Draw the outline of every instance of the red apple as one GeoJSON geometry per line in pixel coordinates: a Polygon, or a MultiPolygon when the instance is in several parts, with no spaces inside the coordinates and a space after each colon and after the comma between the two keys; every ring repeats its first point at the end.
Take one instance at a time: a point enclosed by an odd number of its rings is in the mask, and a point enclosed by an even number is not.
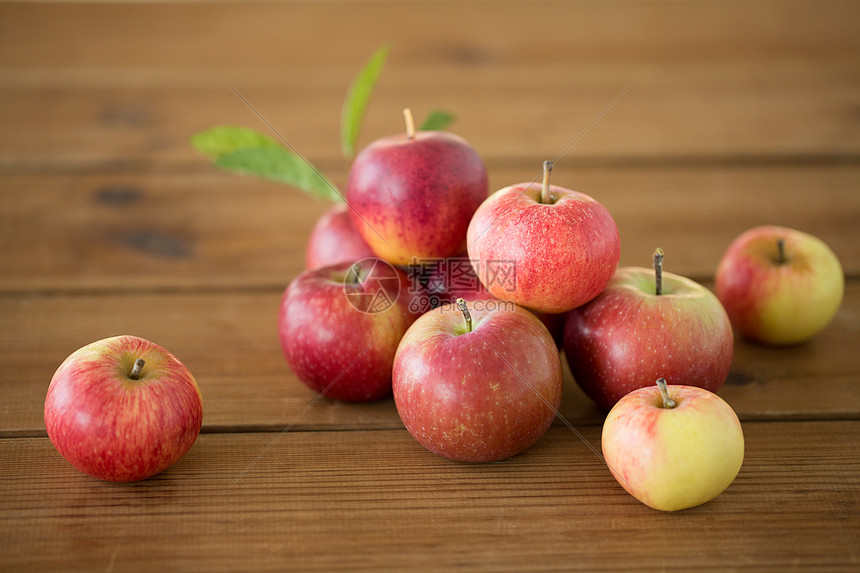
{"type": "Polygon", "coordinates": [[[474,212],[489,193],[486,169],[478,153],[463,139],[450,133],[433,131],[416,132],[409,122],[407,133],[383,138],[372,143],[356,157],[350,170],[347,189],[347,200],[353,209],[352,220],[361,235],[379,257],[395,265],[406,265],[415,258],[444,258],[462,252],[465,247],[466,229],[474,212]]]}
{"type": "Polygon", "coordinates": [[[417,441],[432,452],[459,461],[484,462],[502,460],[520,453],[536,442],[551,425],[561,400],[562,390],[562,373],[559,354],[551,337],[541,322],[526,310],[509,303],[476,305],[471,313],[461,298],[462,307],[449,303],[420,317],[406,333],[398,348],[394,364],[393,392],[397,410],[406,428],[417,441]]]}
{"type": "Polygon", "coordinates": [[[652,508],[665,511],[675,511],[699,505],[716,497],[730,485],[740,470],[744,456],[744,438],[738,417],[729,405],[715,394],[697,387],[681,385],[666,386],[665,380],[659,379],[658,385],[638,389],[622,398],[608,414],[604,423],[601,442],[605,460],[613,476],[635,498],[652,508]]]}
{"type": "Polygon", "coordinates": [[[316,222],[311,232],[306,249],[306,268],[313,268],[332,265],[345,262],[355,262],[362,259],[375,256],[370,247],[361,236],[353,224],[349,213],[349,207],[343,203],[336,203],[316,222]]]}
{"type": "Polygon", "coordinates": [[[839,309],[844,291],[844,274],[838,259],[831,249],[817,237],[790,228],[774,226],[763,226],[748,230],[733,241],[720,261],[716,273],[716,292],[726,309],[733,324],[741,334],[754,340],[775,345],[795,344],[807,340],[822,330],[833,318],[839,309]]]}
{"type": "Polygon", "coordinates": [[[93,342],[70,355],[60,366],[51,380],[46,398],[44,416],[48,437],[62,456],[82,472],[103,480],[126,482],[141,480],[159,473],[170,467],[190,449],[199,434],[202,422],[202,403],[200,391],[193,376],[181,362],[165,349],[145,339],[124,335],[93,342]]]}
{"type": "Polygon", "coordinates": [[[482,282],[493,295],[537,311],[554,314],[566,312],[591,300],[603,290],[616,268],[620,254],[620,241],[616,224],[605,207],[587,195],[549,184],[550,162],[546,162],[543,185],[523,183],[501,189],[488,198],[477,210],[468,228],[468,253],[482,282]]]}
{"type": "Polygon", "coordinates": [[[293,280],[284,293],[278,321],[281,346],[288,363],[298,378],[310,388],[330,398],[354,402],[372,401],[391,395],[392,364],[399,341],[416,316],[409,310],[410,297],[405,294],[406,275],[378,258],[368,258],[354,264],[348,263],[307,270],[293,280]]]}
{"type": "Polygon", "coordinates": [[[733,354],[733,336],[728,317],[720,302],[709,290],[689,279],[660,270],[662,287],[658,292],[655,271],[646,268],[626,267],[619,269],[603,293],[586,305],[570,312],[565,329],[564,346],[570,368],[576,382],[602,409],[608,410],[626,394],[639,388],[652,385],[655,378],[664,377],[668,380],[684,380],[685,384],[702,387],[714,392],[722,386],[729,372],[733,354]]]}

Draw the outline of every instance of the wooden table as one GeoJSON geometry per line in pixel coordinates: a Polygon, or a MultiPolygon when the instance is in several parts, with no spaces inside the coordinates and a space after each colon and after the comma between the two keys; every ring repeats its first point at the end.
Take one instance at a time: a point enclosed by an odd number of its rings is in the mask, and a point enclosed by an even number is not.
{"type": "Polygon", "coordinates": [[[349,2],[0,4],[0,569],[5,571],[328,570],[482,569],[487,570],[773,569],[858,570],[860,558],[860,3],[836,1],[403,2],[358,0],[349,2]],[[190,135],[221,123],[267,129],[224,82],[229,81],[274,127],[341,186],[349,168],[339,147],[340,106],[348,84],[371,53],[385,41],[392,49],[366,118],[360,144],[403,129],[400,109],[408,105],[421,117],[436,107],[456,112],[453,130],[468,139],[486,159],[492,189],[536,177],[542,160],[557,156],[630,82],[634,85],[556,164],[553,181],[591,194],[609,208],[621,229],[623,265],[647,265],[653,248],[663,246],[667,269],[712,285],[713,269],[730,240],[749,227],[770,222],[796,227],[822,237],[838,254],[847,276],[845,300],[833,323],[814,340],[790,349],[773,349],[738,340],[731,375],[720,393],[742,418],[747,450],[744,466],[730,489],[707,505],[674,514],[654,512],[625,493],[596,454],[603,416],[567,377],[561,414],[578,432],[559,422],[531,450],[504,462],[469,466],[429,454],[403,429],[392,400],[354,406],[316,399],[287,369],[276,336],[277,307],[284,286],[302,270],[306,235],[326,205],[283,185],[219,171],[189,146],[190,135]],[[81,474],[61,458],[46,438],[42,410],[48,381],[64,357],[85,343],[119,333],[134,333],[170,348],[197,376],[204,398],[205,425],[196,445],[173,468],[134,485],[104,483],[81,474]]]}

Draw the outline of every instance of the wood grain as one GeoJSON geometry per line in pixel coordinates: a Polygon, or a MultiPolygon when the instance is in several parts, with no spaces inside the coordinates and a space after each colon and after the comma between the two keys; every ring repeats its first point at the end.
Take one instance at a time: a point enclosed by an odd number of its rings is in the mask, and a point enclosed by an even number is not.
{"type": "MultiPolygon", "coordinates": [[[[70,291],[104,289],[171,289],[279,288],[303,270],[305,244],[312,225],[327,205],[286,186],[210,169],[199,173],[64,175],[0,175],[0,246],[6,254],[0,261],[0,291],[70,291]]],[[[762,224],[778,224],[801,229],[819,236],[833,248],[849,276],[860,276],[860,166],[846,166],[646,167],[581,167],[562,160],[553,172],[553,182],[591,195],[608,207],[621,231],[622,265],[649,266],[652,250],[660,245],[667,254],[666,270],[701,279],[710,278],[728,244],[745,229],[762,224]]],[[[532,166],[490,169],[490,185],[492,190],[523,181],[533,181],[540,173],[540,160],[532,166]]],[[[339,184],[345,184],[345,172],[338,170],[331,177],[339,184]]]]}
{"type": "Polygon", "coordinates": [[[65,5],[0,4],[0,33],[5,41],[0,57],[0,121],[7,136],[0,140],[0,169],[44,169],[46,165],[115,168],[128,164],[197,161],[187,142],[192,133],[218,124],[235,123],[266,129],[223,81],[230,81],[291,143],[317,162],[339,161],[338,124],[345,91],[362,63],[385,41],[393,48],[366,121],[363,142],[403,130],[399,109],[410,105],[420,117],[436,106],[451,109],[459,118],[455,128],[493,163],[555,156],[630,82],[636,85],[576,147],[580,158],[736,161],[740,157],[805,159],[860,156],[860,61],[856,25],[860,12],[854,1],[830,2],[826,11],[807,1],[725,2],[616,1],[611,3],[546,1],[525,3],[507,0],[500,2],[311,2],[65,5]]]}
{"type": "MultiPolygon", "coordinates": [[[[362,405],[319,400],[295,378],[284,361],[278,341],[276,321],[280,292],[257,292],[89,294],[18,297],[0,297],[0,313],[7,326],[0,331],[0,369],[5,383],[0,387],[0,436],[44,436],[43,410],[45,393],[53,372],[68,354],[91,341],[118,334],[136,334],[167,347],[189,367],[199,382],[204,398],[204,431],[278,431],[289,426],[302,430],[325,429],[402,428],[392,400],[362,405]]],[[[855,383],[860,361],[855,350],[860,328],[860,281],[850,281],[843,306],[832,324],[813,340],[792,348],[769,348],[738,339],[730,377],[720,392],[744,419],[857,419],[860,415],[860,387],[855,383]]],[[[572,423],[602,424],[602,414],[574,384],[568,371],[561,416],[572,423]]]]}
{"type": "MultiPolygon", "coordinates": [[[[857,62],[788,62],[707,64],[594,64],[560,65],[539,64],[458,70],[444,67],[389,67],[376,90],[361,133],[360,147],[377,138],[404,131],[400,109],[412,106],[419,120],[435,108],[449,109],[459,118],[450,128],[470,141],[491,165],[521,164],[533,158],[554,157],[571,142],[631,83],[635,85],[577,143],[573,154],[584,162],[620,164],[648,160],[681,164],[701,162],[736,163],[746,160],[832,161],[834,156],[857,163],[860,152],[860,121],[856,112],[860,85],[857,62]]],[[[226,79],[286,140],[314,162],[326,166],[344,161],[338,143],[340,108],[356,68],[335,72],[329,70],[231,69],[216,71],[85,70],[72,72],[3,70],[0,76],[0,119],[10,137],[0,140],[2,171],[41,171],[47,168],[108,169],[171,164],[191,165],[202,161],[187,143],[193,134],[218,125],[243,125],[276,136],[225,83],[226,79]],[[176,85],[157,85],[176,75],[176,85]]]]}
{"type": "Polygon", "coordinates": [[[860,563],[860,357],[860,34],[860,3],[852,0],[734,0],[496,1],[288,0],[273,2],[0,3],[0,438],[0,571],[323,571],[484,570],[488,571],[769,570],[855,571],[860,563]],[[709,504],[674,514],[653,512],[622,491],[598,455],[602,415],[567,376],[561,416],[534,448],[505,462],[477,465],[456,464],[425,451],[404,430],[391,399],[361,406],[319,400],[292,375],[281,355],[276,332],[276,311],[284,286],[302,270],[306,234],[326,206],[281,185],[216,171],[188,145],[193,133],[225,123],[267,129],[226,83],[233,85],[287,140],[343,187],[349,167],[338,146],[340,109],[349,81],[383,41],[392,47],[358,144],[402,130],[400,110],[410,105],[419,119],[436,107],[456,113],[453,129],[471,142],[488,163],[491,190],[537,177],[543,160],[558,156],[628,84],[633,87],[557,161],[553,182],[590,194],[610,208],[622,235],[622,265],[647,266],[656,245],[666,250],[666,269],[711,284],[718,259],[734,236],[757,224],[783,224],[818,235],[834,248],[848,276],[845,302],[831,325],[806,345],[774,350],[738,339],[730,377],[719,393],[740,413],[746,438],[746,462],[732,487],[709,504]],[[109,484],[83,476],[63,460],[45,437],[42,412],[47,384],[62,359],[85,343],[122,332],[144,336],[172,350],[196,375],[204,396],[204,432],[188,455],[161,476],[136,484],[109,484]]]}
{"type": "Polygon", "coordinates": [[[3,3],[2,32],[9,42],[0,56],[0,65],[13,68],[115,66],[188,68],[214,63],[230,66],[262,65],[288,69],[298,66],[338,66],[350,61],[360,63],[384,40],[399,48],[403,59],[454,66],[473,66],[487,62],[507,62],[520,64],[632,61],[674,61],[701,62],[758,59],[852,58],[860,44],[854,25],[860,11],[852,0],[829,1],[827,11],[806,0],[665,2],[657,0],[621,0],[613,3],[497,0],[421,2],[378,1],[335,1],[324,4],[299,1],[234,3],[116,3],[112,5],[3,3]],[[194,34],[187,28],[193,22],[194,34]]]}
{"type": "MultiPolygon", "coordinates": [[[[745,423],[746,455],[740,474],[726,492],[708,504],[676,514],[659,513],[638,503],[617,484],[597,454],[568,428],[554,428],[528,452],[500,463],[471,465],[451,462],[427,452],[404,431],[379,431],[204,435],[184,458],[162,475],[133,485],[103,483],[82,475],[60,458],[46,439],[0,439],[0,477],[7,486],[0,490],[0,509],[6,518],[0,522],[0,560],[9,570],[44,569],[61,560],[67,570],[148,570],[160,568],[207,570],[386,570],[459,568],[488,571],[711,569],[729,570],[777,568],[851,569],[857,565],[856,539],[860,533],[860,461],[855,446],[860,436],[860,422],[745,423]]],[[[584,427],[581,433],[590,446],[599,449],[599,427],[584,427]]]]}

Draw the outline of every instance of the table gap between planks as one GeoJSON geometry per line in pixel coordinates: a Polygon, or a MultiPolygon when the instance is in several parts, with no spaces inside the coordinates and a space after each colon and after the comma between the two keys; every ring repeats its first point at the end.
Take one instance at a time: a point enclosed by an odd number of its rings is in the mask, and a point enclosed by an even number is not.
{"type": "Polygon", "coordinates": [[[860,556],[860,224],[860,4],[849,1],[575,1],[353,1],[320,2],[0,3],[0,371],[0,570],[401,570],[405,569],[534,570],[776,569],[856,570],[860,556]],[[655,513],[622,491],[599,456],[602,415],[567,375],[559,420],[533,449],[502,463],[457,464],[427,453],[404,431],[391,399],[361,406],[318,400],[286,368],[276,337],[276,311],[284,286],[302,270],[306,234],[327,205],[280,185],[217,171],[189,147],[191,134],[222,123],[267,129],[224,82],[229,81],[281,134],[342,188],[349,170],[338,144],[340,107],[346,88],[363,61],[384,41],[392,51],[367,113],[360,144],[402,130],[400,109],[410,105],[420,118],[436,107],[456,112],[453,130],[467,138],[486,159],[492,190],[538,177],[543,160],[555,157],[628,85],[631,89],[557,161],[553,182],[591,194],[609,208],[621,229],[622,265],[647,266],[656,245],[666,250],[665,268],[713,286],[713,271],[727,243],[748,227],[770,222],[800,228],[823,238],[839,256],[847,276],[845,300],[833,323],[813,341],[788,349],[767,348],[738,339],[730,378],[720,392],[742,418],[747,444],[745,464],[734,484],[714,502],[676,514],[655,513]],[[204,432],[190,452],[166,473],[136,484],[104,484],[80,474],[59,457],[45,436],[42,409],[48,380],[65,355],[88,342],[118,333],[137,333],[174,351],[197,376],[204,398],[204,432]]]}

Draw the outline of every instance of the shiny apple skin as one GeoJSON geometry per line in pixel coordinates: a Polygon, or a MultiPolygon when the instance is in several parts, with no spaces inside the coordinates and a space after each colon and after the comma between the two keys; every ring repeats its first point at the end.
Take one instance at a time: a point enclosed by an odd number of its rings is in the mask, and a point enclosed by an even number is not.
{"type": "Polygon", "coordinates": [[[466,232],[471,217],[488,194],[488,182],[486,168],[476,150],[460,137],[446,132],[418,131],[413,139],[404,134],[386,137],[373,142],[356,157],[350,171],[347,189],[347,201],[353,209],[351,216],[355,226],[377,256],[395,265],[407,265],[416,258],[441,258],[453,256],[465,250],[466,232]]]}
{"type": "Polygon", "coordinates": [[[738,474],[743,462],[745,446],[741,424],[732,408],[721,398],[702,388],[683,385],[670,385],[667,392],[677,405],[670,409],[664,408],[661,394],[656,386],[640,388],[621,399],[609,413],[604,422],[601,441],[605,461],[618,483],[634,497],[650,507],[664,511],[676,511],[700,505],[715,498],[729,486],[738,474]]]}
{"type": "MultiPolygon", "coordinates": [[[[288,364],[300,381],[313,390],[332,399],[351,402],[364,402],[378,400],[391,395],[392,366],[398,343],[416,317],[409,309],[409,295],[405,293],[407,277],[404,273],[379,260],[399,279],[399,286],[390,295],[397,300],[384,311],[373,313],[363,312],[350,303],[346,293],[358,293],[362,287],[357,284],[344,284],[344,278],[354,264],[347,263],[307,270],[295,278],[284,292],[279,312],[278,325],[281,347],[288,364]]],[[[363,259],[359,263],[366,273],[379,259],[363,259]]]]}
{"type": "Polygon", "coordinates": [[[608,210],[590,196],[554,185],[550,186],[551,193],[558,199],[552,203],[540,203],[541,186],[533,183],[523,183],[501,189],[489,197],[477,210],[469,226],[467,236],[468,252],[482,282],[493,295],[503,300],[509,300],[533,310],[551,314],[564,313],[591,300],[601,292],[613,275],[620,257],[620,240],[617,227],[608,210]],[[510,264],[515,268],[515,281],[500,280],[491,267],[495,264],[510,264]]]}
{"type": "Polygon", "coordinates": [[[307,269],[333,265],[345,262],[355,262],[375,255],[353,224],[350,215],[348,206],[343,203],[337,203],[328,209],[315,224],[309,237],[305,255],[307,269]]]}
{"type": "Polygon", "coordinates": [[[730,370],[734,351],[734,338],[729,318],[716,296],[703,286],[685,277],[667,272],[663,273],[663,294],[656,295],[654,270],[640,267],[624,267],[619,269],[605,290],[591,302],[570,312],[565,326],[564,347],[570,368],[576,382],[604,411],[608,411],[622,396],[639,388],[652,385],[657,378],[663,377],[669,381],[684,380],[687,385],[697,386],[716,392],[724,383],[730,370]]]}
{"type": "Polygon", "coordinates": [[[51,442],[64,458],[84,473],[103,480],[125,482],[142,480],[157,474],[170,467],[189,450],[196,440],[202,424],[202,401],[200,391],[192,374],[176,357],[162,347],[139,337],[124,335],[94,342],[74,352],[62,363],[51,380],[45,403],[45,425],[51,442]],[[145,364],[139,379],[134,381],[127,376],[136,358],[144,358],[145,364]]]}
{"type": "Polygon", "coordinates": [[[483,462],[503,460],[524,451],[540,439],[553,422],[562,397],[562,373],[559,354],[550,334],[539,320],[529,312],[511,303],[485,300],[483,304],[474,303],[472,311],[473,331],[466,332],[463,314],[454,304],[446,304],[420,317],[403,337],[395,358],[393,386],[396,408],[408,431],[421,444],[432,452],[458,461],[483,462]]]}

